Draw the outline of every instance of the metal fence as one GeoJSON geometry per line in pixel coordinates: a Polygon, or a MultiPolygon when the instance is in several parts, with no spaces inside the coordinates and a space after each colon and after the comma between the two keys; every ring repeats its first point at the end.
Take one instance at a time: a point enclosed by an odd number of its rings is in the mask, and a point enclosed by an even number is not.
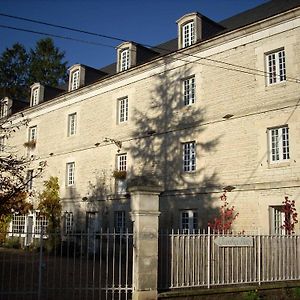
{"type": "Polygon", "coordinates": [[[24,246],[26,237],[21,233],[10,232],[3,235],[5,238],[0,245],[0,299],[4,300],[19,299],[17,300],[42,299],[56,300],[65,299],[130,299],[132,292],[132,270],[133,234],[128,232],[121,233],[102,231],[94,234],[82,233],[66,235],[56,234],[32,235],[32,243],[28,246],[24,246]]]}
{"type": "Polygon", "coordinates": [[[159,245],[159,278],[158,285],[160,289],[169,289],[191,287],[207,287],[221,285],[227,285],[251,283],[256,283],[260,284],[264,282],[291,280],[300,280],[300,236],[290,235],[276,235],[269,236],[265,235],[227,234],[211,234],[209,231],[201,233],[187,233],[173,232],[160,234],[159,245]]]}

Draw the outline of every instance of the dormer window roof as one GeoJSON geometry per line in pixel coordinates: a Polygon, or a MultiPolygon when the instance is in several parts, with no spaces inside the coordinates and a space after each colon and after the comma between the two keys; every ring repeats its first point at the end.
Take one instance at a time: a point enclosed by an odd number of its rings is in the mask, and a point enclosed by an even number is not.
{"type": "Polygon", "coordinates": [[[178,27],[178,47],[179,49],[188,47],[189,46],[196,43],[197,41],[202,39],[201,29],[202,23],[202,16],[198,13],[191,13],[186,15],[185,15],[177,21],[178,27]]]}
{"type": "Polygon", "coordinates": [[[117,72],[121,72],[127,70],[132,67],[136,66],[137,48],[136,44],[132,42],[125,42],[123,43],[117,47],[117,72]]]}
{"type": "Polygon", "coordinates": [[[30,106],[34,106],[39,104],[44,101],[44,86],[39,83],[33,83],[35,84],[31,85],[31,93],[30,102],[30,106]]]}
{"type": "Polygon", "coordinates": [[[69,86],[68,91],[74,91],[88,84],[89,84],[93,83],[107,75],[107,73],[97,69],[92,68],[88,66],[80,64],[76,64],[69,68],[69,86]]]}
{"type": "Polygon", "coordinates": [[[69,89],[67,90],[72,91],[76,90],[79,88],[84,85],[84,80],[85,70],[83,66],[78,64],[74,65],[69,69],[69,89]]]}
{"type": "Polygon", "coordinates": [[[177,21],[178,27],[178,49],[186,48],[192,45],[201,40],[206,39],[216,34],[224,29],[224,27],[217,23],[202,15],[197,12],[193,12],[185,15],[177,21]]]}

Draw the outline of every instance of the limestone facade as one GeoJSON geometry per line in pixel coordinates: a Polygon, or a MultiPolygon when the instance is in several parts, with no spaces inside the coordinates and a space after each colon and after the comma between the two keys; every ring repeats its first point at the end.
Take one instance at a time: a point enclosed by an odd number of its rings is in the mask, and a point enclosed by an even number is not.
{"type": "MultiPolygon", "coordinates": [[[[52,176],[58,176],[64,212],[73,212],[75,231],[90,227],[96,231],[103,226],[115,227],[119,224],[131,227],[130,208],[130,198],[121,182],[118,187],[112,174],[122,163],[127,172],[127,182],[139,177],[142,181],[155,180],[163,189],[160,199],[160,228],[205,228],[216,213],[224,187],[229,186],[235,189],[227,193],[229,205],[234,205],[239,215],[234,224],[236,230],[271,232],[283,216],[277,211],[285,196],[296,201],[297,210],[300,211],[300,127],[299,97],[300,79],[300,9],[296,8],[240,28],[219,34],[163,56],[159,56],[121,72],[109,76],[26,109],[22,112],[30,121],[29,126],[21,128],[7,143],[16,147],[21,155],[34,155],[38,161],[47,160],[47,166],[42,177],[35,180],[33,185],[37,192],[42,189],[42,182],[52,176]],[[276,78],[278,82],[270,84],[268,59],[270,54],[275,53],[276,66],[280,50],[284,54],[286,78],[276,78]],[[36,147],[29,152],[23,145],[28,139],[29,129],[36,126],[36,147]],[[188,85],[195,95],[184,97],[188,85]],[[277,147],[269,140],[277,135],[277,147]],[[272,148],[279,156],[272,159],[272,148]],[[195,154],[194,162],[192,156],[194,150],[195,154]]],[[[10,119],[17,121],[21,116],[15,113],[10,119]]]]}

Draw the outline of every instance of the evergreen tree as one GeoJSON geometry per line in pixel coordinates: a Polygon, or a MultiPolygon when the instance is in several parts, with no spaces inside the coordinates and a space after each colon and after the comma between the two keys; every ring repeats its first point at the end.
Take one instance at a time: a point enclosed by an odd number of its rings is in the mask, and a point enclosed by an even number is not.
{"type": "Polygon", "coordinates": [[[29,57],[23,45],[17,43],[10,49],[6,49],[2,54],[0,58],[0,98],[7,96],[13,99],[23,99],[27,98],[29,94],[28,87],[28,79],[29,61],[29,57]]]}
{"type": "Polygon", "coordinates": [[[27,52],[24,46],[18,43],[14,44],[10,49],[7,48],[0,57],[0,99],[6,96],[11,98],[13,100],[23,100],[28,99],[30,92],[30,87],[33,83],[38,82],[42,84],[53,86],[57,86],[64,83],[67,77],[67,62],[64,61],[65,53],[55,46],[51,38],[46,38],[38,41],[34,49],[27,52]]]}
{"type": "Polygon", "coordinates": [[[60,51],[59,48],[55,47],[53,41],[49,38],[45,38],[47,39],[42,39],[37,42],[35,49],[31,49],[30,54],[29,77],[29,81],[32,85],[35,81],[45,85],[56,86],[65,82],[67,75],[67,70],[66,61],[63,62],[65,53],[60,51]]]}

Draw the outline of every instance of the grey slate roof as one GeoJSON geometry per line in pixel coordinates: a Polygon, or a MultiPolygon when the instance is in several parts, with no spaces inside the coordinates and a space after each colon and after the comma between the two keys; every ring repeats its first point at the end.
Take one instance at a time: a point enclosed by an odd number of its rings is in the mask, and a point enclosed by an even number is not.
{"type": "Polygon", "coordinates": [[[233,30],[250,24],[278,14],[282,13],[286,11],[300,6],[300,0],[272,0],[265,3],[254,8],[241,13],[224,20],[218,23],[225,27],[229,30],[233,30]]]}
{"type": "MultiPolygon", "coordinates": [[[[230,31],[250,24],[281,13],[300,6],[300,0],[272,0],[260,5],[255,7],[251,9],[238,14],[219,22],[219,24],[225,28],[225,29],[216,34],[230,31]]],[[[157,52],[161,55],[164,55],[178,50],[178,38],[173,39],[165,42],[155,46],[151,49],[157,52]]],[[[100,69],[100,70],[112,75],[116,73],[116,62],[105,67],[100,69]]],[[[205,39],[211,38],[213,36],[209,36],[205,39]]]]}

